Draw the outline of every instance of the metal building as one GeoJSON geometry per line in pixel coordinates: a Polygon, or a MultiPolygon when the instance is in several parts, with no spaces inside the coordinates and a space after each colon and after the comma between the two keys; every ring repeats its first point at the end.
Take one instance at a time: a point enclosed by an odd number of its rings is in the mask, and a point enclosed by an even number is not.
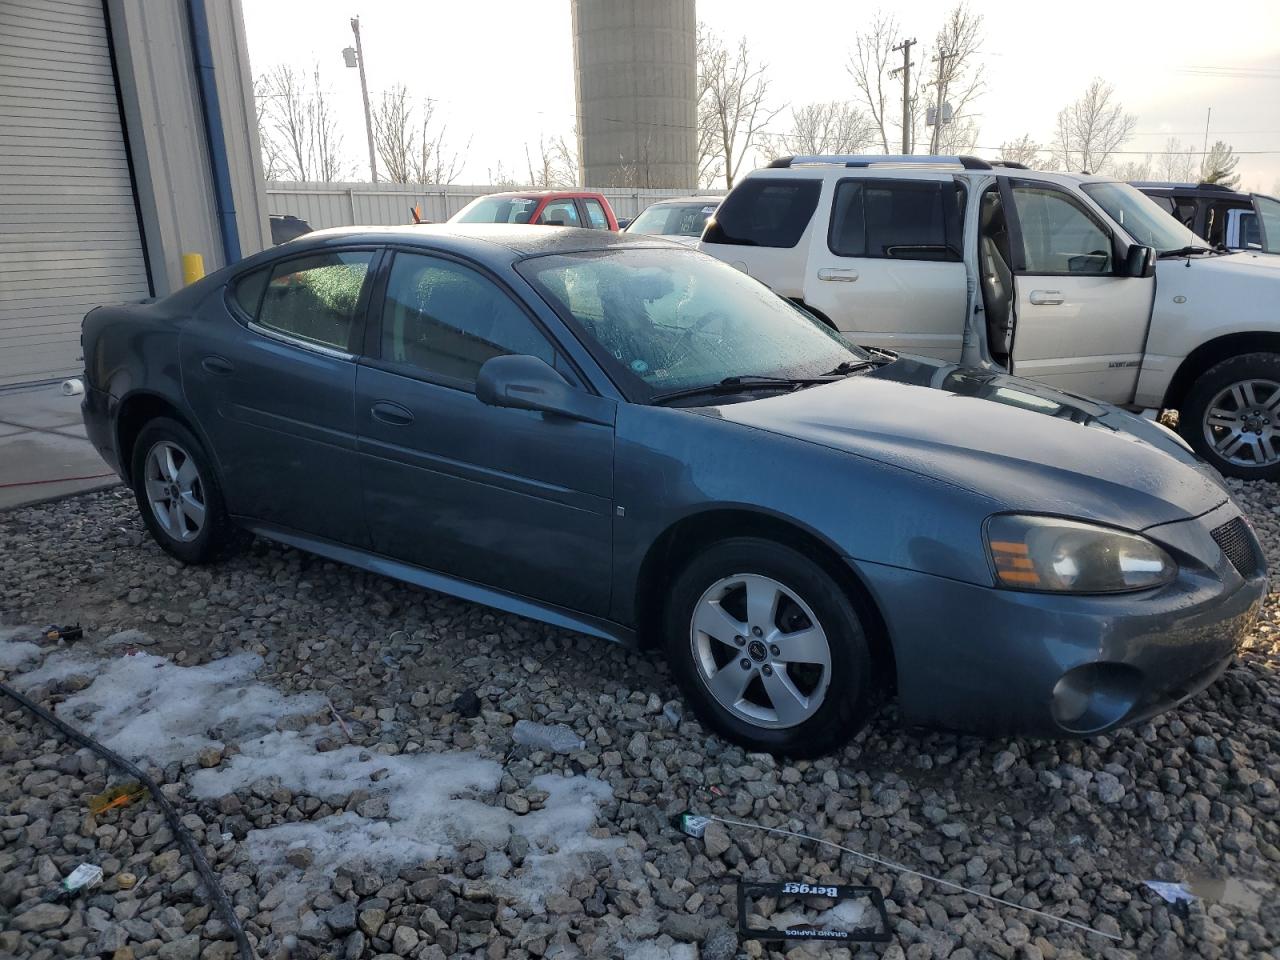
{"type": "Polygon", "coordinates": [[[696,182],[696,0],[573,0],[572,7],[580,164],[584,187],[692,188],[696,182]]]}
{"type": "Polygon", "coordinates": [[[62,378],[80,371],[79,333],[81,317],[94,306],[163,295],[182,285],[181,254],[200,253],[208,270],[264,247],[269,238],[246,49],[239,0],[1,0],[0,5],[0,386],[62,378]]]}

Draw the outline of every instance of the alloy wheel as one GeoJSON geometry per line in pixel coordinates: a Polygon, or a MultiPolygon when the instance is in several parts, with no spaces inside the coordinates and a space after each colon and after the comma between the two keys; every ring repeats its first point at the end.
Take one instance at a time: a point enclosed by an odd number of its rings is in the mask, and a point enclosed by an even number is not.
{"type": "Polygon", "coordinates": [[[796,726],[811,718],[824,702],[831,676],[831,651],[827,635],[812,610],[799,595],[773,578],[757,574],[740,574],[720,579],[703,593],[694,609],[690,627],[690,643],[700,679],[720,705],[740,719],[757,726],[783,728],[796,726]]]}
{"type": "Polygon", "coordinates": [[[1205,439],[1215,454],[1229,463],[1244,467],[1262,467],[1280,463],[1280,382],[1262,379],[1248,379],[1231,384],[1218,392],[1206,407],[1203,425],[1205,439]]]}
{"type": "Polygon", "coordinates": [[[145,463],[144,480],[147,500],[158,523],[169,536],[181,542],[190,542],[199,536],[204,526],[207,512],[204,485],[195,462],[183,448],[170,441],[162,441],[155,444],[148,452],[145,463]]]}

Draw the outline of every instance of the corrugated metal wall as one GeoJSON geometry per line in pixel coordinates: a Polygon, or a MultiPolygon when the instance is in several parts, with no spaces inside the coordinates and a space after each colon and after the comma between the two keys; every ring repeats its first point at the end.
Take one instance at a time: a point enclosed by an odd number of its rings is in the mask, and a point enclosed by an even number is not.
{"type": "Polygon", "coordinates": [[[112,67],[102,0],[5,0],[0,5],[0,385],[64,377],[79,369],[79,331],[82,315],[97,304],[140,300],[150,293],[112,67]]]}
{"type": "MultiPolygon", "coordinates": [[[[425,219],[435,222],[445,221],[473,199],[501,189],[490,185],[449,186],[354,183],[334,183],[330,184],[269,182],[267,186],[267,201],[270,214],[291,214],[305,220],[314,228],[360,225],[392,225],[412,223],[411,209],[417,205],[425,219]]],[[[599,191],[608,199],[619,219],[633,217],[655,200],[690,195],[723,195],[723,190],[682,190],[607,188],[599,191]]]]}

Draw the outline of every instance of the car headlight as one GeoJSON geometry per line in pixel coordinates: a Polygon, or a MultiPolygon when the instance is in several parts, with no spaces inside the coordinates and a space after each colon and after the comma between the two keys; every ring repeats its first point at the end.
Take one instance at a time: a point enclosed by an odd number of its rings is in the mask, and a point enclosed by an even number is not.
{"type": "Polygon", "coordinates": [[[1107,593],[1141,590],[1163,585],[1176,577],[1177,565],[1164,550],[1145,537],[1091,524],[1049,517],[1009,515],[998,515],[990,518],[987,525],[987,543],[999,586],[1019,590],[1082,593],[1107,593]]]}

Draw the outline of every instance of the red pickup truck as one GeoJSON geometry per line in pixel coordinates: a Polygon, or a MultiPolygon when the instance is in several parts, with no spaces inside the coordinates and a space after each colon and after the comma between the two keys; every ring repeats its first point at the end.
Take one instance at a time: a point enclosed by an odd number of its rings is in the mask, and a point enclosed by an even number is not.
{"type": "Polygon", "coordinates": [[[618,231],[618,223],[607,199],[599,193],[575,191],[557,191],[546,190],[497,193],[477,198],[449,218],[449,222],[476,223],[527,223],[578,227],[614,231],[618,231]]]}

